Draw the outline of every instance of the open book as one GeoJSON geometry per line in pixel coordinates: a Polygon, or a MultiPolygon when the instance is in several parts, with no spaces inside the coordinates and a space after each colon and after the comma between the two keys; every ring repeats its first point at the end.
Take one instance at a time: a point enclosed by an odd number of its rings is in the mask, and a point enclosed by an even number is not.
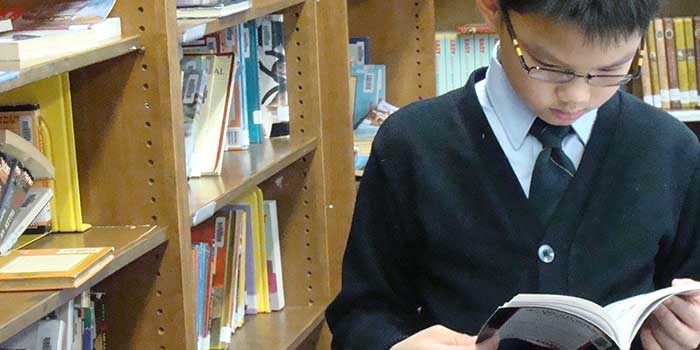
{"type": "Polygon", "coordinates": [[[477,343],[483,342],[496,335],[500,341],[509,340],[528,343],[537,348],[550,349],[604,350],[611,349],[628,350],[645,320],[659,305],[672,296],[681,294],[694,290],[700,290],[700,283],[674,286],[622,300],[603,307],[584,299],[568,296],[540,294],[519,294],[496,310],[479,332],[477,343]]]}

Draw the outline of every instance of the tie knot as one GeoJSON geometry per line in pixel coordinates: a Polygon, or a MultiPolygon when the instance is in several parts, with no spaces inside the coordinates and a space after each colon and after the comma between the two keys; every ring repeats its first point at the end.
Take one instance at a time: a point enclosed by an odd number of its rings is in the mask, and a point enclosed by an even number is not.
{"type": "Polygon", "coordinates": [[[571,126],[557,126],[549,124],[538,117],[533,124],[529,132],[532,135],[537,138],[544,147],[561,148],[563,140],[569,133],[571,130],[571,126]]]}

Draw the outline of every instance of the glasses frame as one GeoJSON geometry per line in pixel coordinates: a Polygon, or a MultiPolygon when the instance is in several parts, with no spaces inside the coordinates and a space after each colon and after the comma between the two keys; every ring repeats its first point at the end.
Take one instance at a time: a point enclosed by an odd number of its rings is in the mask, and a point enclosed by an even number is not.
{"type": "Polygon", "coordinates": [[[520,46],[507,10],[503,10],[503,15],[506,26],[522,68],[528,73],[528,77],[535,80],[556,84],[565,84],[570,82],[577,78],[583,78],[589,85],[593,86],[608,87],[625,85],[631,81],[641,78],[642,67],[644,63],[645,53],[644,45],[645,39],[645,35],[642,36],[641,44],[638,48],[633,61],[637,60],[637,64],[630,68],[636,67],[636,71],[625,74],[591,74],[590,72],[585,74],[580,74],[570,70],[564,70],[553,68],[549,68],[537,66],[529,66],[526,62],[522,50],[520,46]],[[532,74],[533,71],[540,71],[556,73],[569,76],[569,79],[564,81],[553,81],[535,78],[532,74]],[[620,82],[613,84],[591,84],[592,78],[619,78],[620,82]]]}

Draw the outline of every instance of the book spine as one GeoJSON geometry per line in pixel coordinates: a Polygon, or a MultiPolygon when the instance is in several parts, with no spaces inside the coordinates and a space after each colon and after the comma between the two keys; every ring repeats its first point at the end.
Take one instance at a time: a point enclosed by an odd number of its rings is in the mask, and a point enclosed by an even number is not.
{"type": "Polygon", "coordinates": [[[696,107],[700,109],[700,16],[693,17],[694,27],[694,44],[695,48],[696,68],[696,75],[698,95],[698,101],[696,107]]]}
{"type": "Polygon", "coordinates": [[[658,18],[654,20],[654,25],[656,44],[657,62],[659,71],[660,93],[660,97],[663,109],[671,109],[671,104],[669,78],[668,61],[666,55],[666,45],[663,19],[658,18]]]}
{"type": "Polygon", "coordinates": [[[689,108],[692,108],[697,105],[699,101],[697,71],[698,58],[695,53],[696,49],[694,41],[694,31],[692,18],[688,17],[683,18],[686,47],[686,57],[688,69],[688,78],[689,82],[688,86],[689,90],[689,108]]]}
{"type": "Polygon", "coordinates": [[[658,60],[657,56],[656,47],[656,41],[654,35],[653,21],[651,21],[646,40],[647,44],[647,48],[648,54],[651,77],[653,97],[653,105],[658,108],[662,108],[661,101],[660,92],[658,60]]]}
{"type": "Polygon", "coordinates": [[[681,18],[673,18],[675,37],[676,55],[679,84],[681,107],[685,109],[690,107],[689,81],[688,72],[688,62],[686,57],[687,49],[685,41],[685,33],[683,19],[681,18]]]}
{"type": "Polygon", "coordinates": [[[679,109],[682,107],[678,72],[678,65],[676,55],[675,34],[673,22],[672,18],[664,18],[663,21],[666,50],[666,55],[668,67],[669,83],[669,87],[671,102],[671,109],[679,109]]]}
{"type": "Polygon", "coordinates": [[[644,62],[642,66],[641,77],[642,84],[643,98],[644,102],[650,105],[654,105],[653,96],[653,92],[651,79],[649,55],[645,52],[648,51],[648,45],[645,45],[644,50],[641,52],[644,58],[644,62]]]}

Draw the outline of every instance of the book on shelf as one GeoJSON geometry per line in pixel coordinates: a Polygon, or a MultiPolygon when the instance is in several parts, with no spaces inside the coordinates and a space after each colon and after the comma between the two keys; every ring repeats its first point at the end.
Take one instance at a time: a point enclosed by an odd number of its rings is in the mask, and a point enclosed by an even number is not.
{"type": "Polygon", "coordinates": [[[239,34],[241,37],[239,44],[243,49],[242,53],[243,75],[243,90],[246,96],[245,109],[246,117],[248,121],[249,140],[251,144],[257,144],[262,143],[264,136],[262,128],[262,115],[260,103],[260,93],[258,49],[258,38],[255,20],[243,23],[239,29],[239,34]]]}
{"type": "Polygon", "coordinates": [[[604,307],[584,299],[570,296],[539,294],[519,294],[497,309],[483,326],[478,335],[477,343],[489,340],[493,337],[502,342],[547,349],[586,349],[609,350],[616,349],[629,350],[634,338],[647,318],[658,306],[671,297],[700,290],[700,283],[690,283],[666,288],[614,302],[604,307]]]}
{"type": "Polygon", "coordinates": [[[181,61],[182,77],[182,96],[183,100],[184,138],[186,173],[188,178],[193,170],[194,158],[195,157],[194,150],[199,119],[203,105],[207,95],[207,89],[208,77],[211,73],[213,68],[213,56],[184,56],[181,61]]]}
{"type": "Polygon", "coordinates": [[[176,14],[178,19],[217,18],[227,16],[247,10],[252,7],[252,2],[249,0],[230,0],[226,1],[220,0],[178,0],[176,14]]]}
{"type": "Polygon", "coordinates": [[[0,8],[0,18],[7,18],[12,20],[14,28],[18,30],[55,29],[67,29],[74,26],[89,25],[99,23],[105,20],[114,7],[116,0],[71,0],[69,1],[52,1],[40,2],[36,6],[29,8],[0,8]]]}
{"type": "MultiPolygon", "coordinates": [[[[20,136],[30,143],[44,155],[47,155],[48,150],[46,146],[45,136],[46,132],[41,116],[40,106],[37,104],[22,104],[20,105],[0,105],[0,129],[6,129],[20,136]]],[[[52,223],[52,219],[51,206],[46,206],[44,210],[37,216],[28,229],[30,233],[41,233],[51,231],[52,223]]],[[[49,180],[37,178],[36,174],[33,174],[35,178],[34,187],[50,188],[50,184],[49,180]]]]}
{"type": "Polygon", "coordinates": [[[277,210],[277,202],[273,200],[263,200],[264,210],[265,239],[266,251],[266,261],[268,272],[269,296],[270,307],[272,311],[279,311],[283,309],[285,305],[285,299],[284,294],[281,251],[277,210]]]}
{"type": "Polygon", "coordinates": [[[700,108],[700,64],[698,58],[700,51],[700,16],[693,17],[685,16],[686,17],[662,18],[657,18],[651,21],[645,47],[648,52],[648,69],[643,67],[642,74],[642,96],[647,103],[663,109],[672,111],[696,109],[700,108]]]}
{"type": "Polygon", "coordinates": [[[53,196],[53,191],[49,188],[37,188],[35,187],[28,190],[21,204],[17,207],[15,216],[10,224],[4,237],[0,237],[0,256],[7,255],[15,245],[18,239],[27,229],[36,217],[47,207],[49,207],[49,203],[53,196]]]}
{"type": "Polygon", "coordinates": [[[0,349],[17,350],[65,350],[64,345],[66,341],[66,332],[67,325],[63,319],[47,317],[34,323],[0,345],[0,349]]]}
{"type": "Polygon", "coordinates": [[[370,64],[370,39],[367,37],[351,37],[349,40],[349,49],[350,65],[357,64],[370,64]]]}
{"type": "Polygon", "coordinates": [[[72,109],[69,73],[62,73],[0,94],[0,104],[5,105],[32,104],[40,106],[39,130],[45,145],[46,157],[55,168],[55,178],[48,184],[54,193],[55,199],[51,204],[51,230],[59,232],[83,232],[92,227],[83,221],[80,199],[80,190],[78,180],[76,145],[72,109]]]}
{"type": "Polygon", "coordinates": [[[77,248],[37,249],[17,250],[4,257],[0,257],[0,291],[17,291],[52,290],[78,287],[105,267],[113,260],[114,247],[97,247],[95,248],[77,248]]]}
{"type": "Polygon", "coordinates": [[[657,17],[654,21],[654,29],[655,33],[657,61],[659,73],[660,91],[660,96],[662,108],[667,109],[671,109],[671,103],[668,64],[664,26],[663,19],[657,17]]]}
{"type": "Polygon", "coordinates": [[[103,22],[92,24],[76,26],[71,26],[66,29],[54,29],[11,31],[0,34],[0,68],[6,70],[16,70],[24,68],[35,61],[43,58],[82,50],[92,47],[101,42],[121,38],[121,22],[119,17],[106,18],[103,22]]]}
{"type": "Polygon", "coordinates": [[[436,33],[435,41],[436,57],[436,82],[437,94],[440,95],[465,85],[469,77],[474,70],[488,65],[493,51],[499,38],[485,25],[466,25],[461,27],[456,31],[443,31],[436,33]]]}
{"type": "Polygon", "coordinates": [[[10,228],[15,219],[26,196],[33,183],[33,179],[29,173],[18,160],[9,160],[4,154],[0,159],[0,183],[2,188],[0,198],[0,242],[7,240],[9,245],[13,245],[16,238],[11,239],[10,228]]]}
{"type": "Polygon", "coordinates": [[[260,100],[263,136],[267,138],[271,137],[272,125],[289,121],[289,113],[287,89],[286,55],[285,46],[284,19],[282,15],[269,15],[256,19],[258,42],[258,73],[260,93],[260,100]]]}

